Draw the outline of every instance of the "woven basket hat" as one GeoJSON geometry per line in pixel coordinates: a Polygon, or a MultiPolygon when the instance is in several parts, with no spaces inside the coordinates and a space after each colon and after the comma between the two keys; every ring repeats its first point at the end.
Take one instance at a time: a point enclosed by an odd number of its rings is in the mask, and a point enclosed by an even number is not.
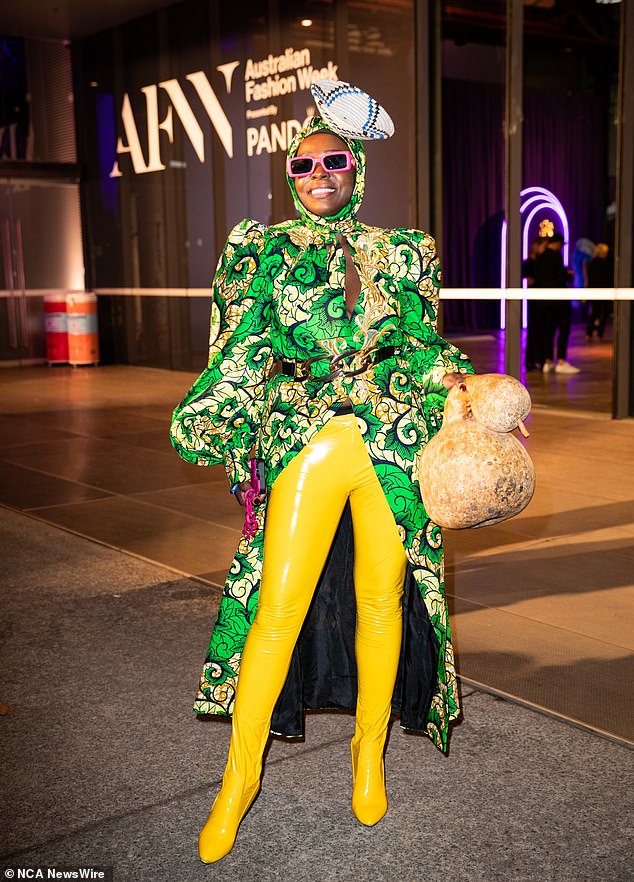
{"type": "Polygon", "coordinates": [[[389,138],[394,134],[394,124],[388,113],[372,96],[347,82],[323,79],[315,82],[311,87],[311,92],[319,114],[326,121],[333,131],[346,137],[364,140],[377,140],[389,138]]]}

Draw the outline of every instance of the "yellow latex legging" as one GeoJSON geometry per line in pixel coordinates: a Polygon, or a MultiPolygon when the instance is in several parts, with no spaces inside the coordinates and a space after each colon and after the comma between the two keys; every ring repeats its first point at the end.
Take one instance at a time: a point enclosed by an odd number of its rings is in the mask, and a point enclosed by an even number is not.
{"type": "Polygon", "coordinates": [[[401,606],[406,557],[395,521],[372,465],[354,415],[334,416],[282,472],[271,491],[266,518],[263,572],[258,607],[243,650],[233,720],[227,773],[252,783],[261,773],[262,754],[268,737],[273,710],[289,670],[291,656],[347,499],[351,502],[354,536],[354,578],[357,609],[356,654],[358,673],[358,700],[354,744],[375,742],[375,749],[383,750],[399,658],[402,631],[401,606]]]}

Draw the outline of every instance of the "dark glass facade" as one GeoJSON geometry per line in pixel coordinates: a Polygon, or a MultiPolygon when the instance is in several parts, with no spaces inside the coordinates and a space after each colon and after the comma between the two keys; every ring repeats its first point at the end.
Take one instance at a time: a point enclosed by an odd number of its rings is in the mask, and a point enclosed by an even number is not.
{"type": "MultiPolygon", "coordinates": [[[[327,0],[247,2],[236,5],[188,0],[72,43],[73,96],[64,81],[67,45],[6,39],[0,97],[2,163],[14,162],[4,177],[2,216],[15,226],[19,216],[14,163],[72,163],[62,107],[74,107],[80,178],[85,286],[99,294],[101,361],[197,371],[206,359],[210,280],[228,231],[245,216],[270,224],[294,214],[283,170],[286,145],[313,109],[309,86],[318,77],[345,79],[363,86],[384,104],[396,122],[396,138],[368,145],[369,185],[359,217],[370,224],[427,228],[438,240],[446,286],[466,293],[443,303],[446,332],[494,330],[500,327],[500,303],[477,295],[482,289],[504,287],[504,220],[509,192],[505,132],[509,77],[507,2],[449,3],[444,0],[327,0]]],[[[621,148],[629,63],[624,48],[625,6],[587,0],[523,0],[523,24],[521,164],[522,217],[530,240],[542,224],[563,225],[562,214],[551,210],[558,201],[565,216],[568,262],[573,265],[575,243],[582,238],[614,244],[622,285],[631,277],[631,253],[618,248],[618,206],[631,204],[631,170],[621,148]],[[537,187],[553,196],[541,214],[527,210],[537,187]]],[[[42,212],[34,195],[29,204],[47,232],[46,251],[55,257],[66,253],[56,205],[74,180],[67,168],[42,212]]],[[[82,286],[81,247],[73,246],[54,287],[82,286]]],[[[21,355],[42,358],[41,335],[21,355]]],[[[34,288],[37,266],[26,263],[26,288],[34,288]]],[[[0,358],[14,357],[19,348],[8,342],[0,358]]],[[[523,256],[518,244],[509,259],[519,266],[523,256]]],[[[625,309],[622,329],[632,336],[625,309]]],[[[13,290],[6,308],[17,311],[13,290]]]]}

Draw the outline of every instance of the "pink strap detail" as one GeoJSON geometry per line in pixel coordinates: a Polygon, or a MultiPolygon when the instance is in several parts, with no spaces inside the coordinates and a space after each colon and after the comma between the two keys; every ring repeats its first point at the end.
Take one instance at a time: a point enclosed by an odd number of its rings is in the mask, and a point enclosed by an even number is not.
{"type": "Polygon", "coordinates": [[[255,513],[254,500],[260,493],[260,483],[257,471],[257,463],[255,459],[250,460],[251,478],[251,488],[245,491],[244,495],[245,505],[245,523],[243,528],[242,535],[248,538],[252,538],[255,534],[258,528],[257,518],[255,513]]]}

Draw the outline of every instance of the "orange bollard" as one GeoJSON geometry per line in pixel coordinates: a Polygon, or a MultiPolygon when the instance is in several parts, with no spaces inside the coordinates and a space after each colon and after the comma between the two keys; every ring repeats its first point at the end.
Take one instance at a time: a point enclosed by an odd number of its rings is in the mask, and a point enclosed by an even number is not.
{"type": "Polygon", "coordinates": [[[74,293],[67,295],[68,325],[68,343],[69,355],[68,360],[71,365],[78,365],[97,364],[99,360],[99,351],[97,317],[97,299],[94,294],[84,293],[74,293]]]}
{"type": "Polygon", "coordinates": [[[50,294],[44,296],[44,319],[46,350],[48,364],[63,364],[69,362],[67,308],[66,297],[62,294],[50,294]]]}

